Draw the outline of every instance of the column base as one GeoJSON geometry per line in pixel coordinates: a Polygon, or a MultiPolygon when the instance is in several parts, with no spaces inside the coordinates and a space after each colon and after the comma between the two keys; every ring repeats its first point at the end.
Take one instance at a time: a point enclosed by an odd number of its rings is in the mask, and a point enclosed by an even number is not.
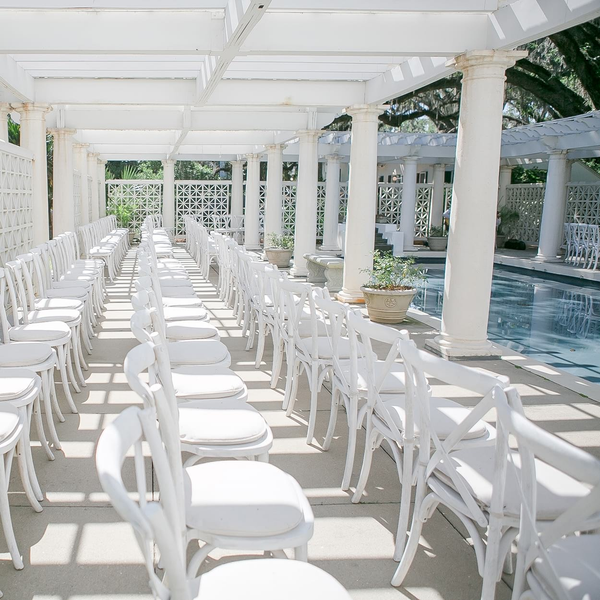
{"type": "Polygon", "coordinates": [[[259,244],[243,244],[247,251],[248,250],[252,251],[261,250],[263,249],[261,245],[259,244]]]}
{"type": "Polygon", "coordinates": [[[304,269],[293,266],[290,270],[290,275],[293,277],[308,277],[309,271],[308,273],[308,269],[304,268],[304,269]]]}
{"type": "Polygon", "coordinates": [[[444,335],[438,335],[434,339],[426,341],[425,348],[438,355],[449,360],[458,360],[470,358],[486,358],[491,359],[499,357],[502,353],[488,340],[474,341],[456,340],[444,335]]]}
{"type": "Polygon", "coordinates": [[[330,252],[337,254],[341,254],[341,249],[338,247],[334,245],[329,245],[327,246],[323,245],[319,247],[318,246],[317,251],[330,252]]]}
{"type": "Polygon", "coordinates": [[[336,294],[337,299],[341,302],[345,303],[354,304],[365,304],[364,296],[361,290],[356,291],[343,288],[340,292],[336,294]]]}
{"type": "Polygon", "coordinates": [[[536,261],[537,262],[548,262],[553,263],[564,262],[562,258],[558,256],[559,255],[553,257],[553,256],[548,257],[541,255],[536,255],[532,260],[536,261]]]}

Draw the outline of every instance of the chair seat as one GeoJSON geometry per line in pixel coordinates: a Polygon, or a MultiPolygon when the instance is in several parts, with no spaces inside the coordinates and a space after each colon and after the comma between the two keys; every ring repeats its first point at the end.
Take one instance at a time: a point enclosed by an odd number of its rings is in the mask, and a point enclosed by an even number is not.
{"type": "Polygon", "coordinates": [[[52,353],[52,346],[39,342],[20,342],[0,345],[0,367],[24,367],[36,365],[43,363],[51,357],[52,353]]]}
{"type": "Polygon", "coordinates": [[[31,322],[37,322],[60,321],[64,323],[70,323],[79,320],[81,313],[77,310],[60,308],[62,309],[51,309],[43,309],[31,311],[28,314],[28,320],[31,322]]]}
{"type": "MultiPolygon", "coordinates": [[[[590,600],[598,598],[600,593],[600,535],[589,535],[571,536],[561,539],[548,549],[548,556],[560,581],[570,600],[590,600]]],[[[541,561],[537,558],[532,567],[532,572],[538,582],[550,597],[554,597],[551,584],[547,582],[541,567],[541,561]]]]}
{"type": "Polygon", "coordinates": [[[217,328],[210,324],[205,322],[196,322],[176,321],[166,324],[166,335],[169,341],[182,340],[191,340],[210,339],[214,338],[219,339],[219,334],[217,328]]]}
{"type": "Polygon", "coordinates": [[[49,342],[70,336],[70,329],[68,325],[59,321],[49,321],[51,322],[33,323],[12,327],[9,331],[10,339],[14,341],[49,341],[49,342]]]}
{"type": "Polygon", "coordinates": [[[301,561],[269,558],[246,561],[237,561],[219,566],[191,582],[193,587],[192,597],[196,600],[220,600],[240,598],[247,600],[281,600],[283,596],[287,600],[350,600],[350,595],[336,579],[324,571],[310,564],[301,561]]]}
{"type": "Polygon", "coordinates": [[[162,297],[162,303],[164,307],[202,307],[203,305],[202,301],[194,295],[195,296],[174,297],[170,296],[162,297]]]}
{"type": "Polygon", "coordinates": [[[264,419],[256,409],[242,400],[233,400],[226,398],[183,403],[179,405],[179,431],[182,442],[190,444],[217,445],[233,445],[248,444],[264,438],[268,431],[268,427],[264,419]]]}
{"type": "Polygon", "coordinates": [[[225,398],[247,393],[247,389],[242,379],[231,370],[227,368],[208,366],[188,366],[172,368],[172,379],[177,399],[204,399],[225,398]]]}
{"type": "Polygon", "coordinates": [[[260,537],[284,534],[294,529],[303,522],[306,499],[298,483],[289,475],[271,464],[247,461],[219,461],[194,465],[183,470],[186,501],[186,523],[191,528],[214,535],[260,537]]]}
{"type": "MultiPolygon", "coordinates": [[[[319,358],[330,359],[332,358],[332,344],[329,337],[317,337],[317,349],[319,358]]],[[[350,344],[348,338],[341,338],[339,343],[338,350],[340,359],[350,359],[350,344]]],[[[300,345],[306,354],[312,354],[312,338],[308,337],[301,340],[300,345]]]]}
{"type": "MultiPolygon", "coordinates": [[[[404,366],[399,363],[394,363],[391,367],[390,372],[384,378],[380,390],[380,394],[403,394],[405,391],[405,375],[404,366]]],[[[358,366],[358,390],[362,392],[367,392],[367,371],[363,360],[358,366]]],[[[377,361],[374,364],[375,379],[378,380],[386,366],[384,361],[377,361]]],[[[350,366],[342,366],[341,371],[347,383],[350,379],[350,366]]]]}
{"type": "Polygon", "coordinates": [[[65,309],[74,310],[81,312],[84,308],[84,303],[76,298],[62,298],[59,297],[55,298],[44,298],[35,300],[35,310],[58,309],[65,309]]]}
{"type": "Polygon", "coordinates": [[[192,286],[171,286],[167,285],[163,287],[160,283],[161,289],[161,295],[165,298],[191,298],[195,300],[198,299],[194,290],[192,286]]]}
{"type": "Polygon", "coordinates": [[[168,353],[172,364],[177,365],[211,365],[218,364],[221,366],[228,367],[231,361],[230,353],[225,345],[220,341],[213,339],[205,340],[185,340],[168,343],[168,353]]]}
{"type": "MultiPolygon", "coordinates": [[[[535,470],[537,478],[537,519],[542,520],[555,520],[576,501],[589,494],[589,489],[568,475],[547,464],[535,459],[535,470]]],[[[458,450],[451,454],[451,459],[460,477],[464,480],[469,491],[482,507],[489,507],[491,501],[494,472],[495,448],[490,446],[458,450]]],[[[514,518],[520,517],[521,497],[519,490],[519,482],[512,466],[513,461],[516,468],[520,470],[520,458],[517,452],[510,452],[505,491],[505,514],[514,518]]],[[[440,480],[449,486],[454,487],[448,473],[446,465],[442,462],[436,472],[440,480]]]]}
{"type": "MultiPolygon", "coordinates": [[[[430,418],[432,427],[439,439],[446,439],[450,434],[470,413],[470,409],[446,398],[430,397],[430,418]]],[[[405,396],[401,394],[390,394],[386,397],[382,397],[383,403],[397,427],[402,431],[405,427],[405,396]]],[[[470,430],[463,436],[464,440],[479,438],[485,435],[487,430],[485,423],[480,420],[472,426],[470,430]]],[[[418,405],[415,405],[415,430],[418,431],[418,405]]],[[[376,413],[380,415],[376,406],[376,413]]]]}
{"type": "Polygon", "coordinates": [[[210,315],[206,309],[199,307],[164,307],[164,317],[166,321],[186,321],[190,320],[195,321],[210,321],[210,315]]]}
{"type": "Polygon", "coordinates": [[[88,291],[92,288],[92,283],[88,281],[80,280],[76,280],[67,279],[56,282],[52,282],[52,289],[63,289],[78,288],[82,288],[88,291]]]}
{"type": "Polygon", "coordinates": [[[14,401],[27,394],[34,388],[37,378],[36,374],[28,369],[20,368],[12,368],[10,369],[2,369],[0,372],[0,401],[14,401]]]}
{"type": "Polygon", "coordinates": [[[4,441],[15,432],[19,425],[20,421],[18,409],[9,403],[8,402],[0,404],[0,441],[4,441]]]}
{"type": "Polygon", "coordinates": [[[51,299],[64,298],[72,298],[84,300],[88,297],[89,290],[83,287],[68,286],[51,289],[47,289],[46,294],[47,298],[51,299]]]}

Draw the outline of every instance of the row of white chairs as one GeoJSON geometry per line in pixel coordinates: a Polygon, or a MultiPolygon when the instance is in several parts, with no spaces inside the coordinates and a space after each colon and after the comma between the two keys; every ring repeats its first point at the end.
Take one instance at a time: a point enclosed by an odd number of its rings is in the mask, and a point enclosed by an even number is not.
{"type": "Polygon", "coordinates": [[[110,215],[78,228],[82,244],[83,256],[88,259],[97,259],[103,261],[106,265],[110,280],[113,281],[117,274],[119,266],[123,259],[129,248],[129,230],[117,227],[116,216],[110,215]]]}
{"type": "Polygon", "coordinates": [[[0,325],[2,336],[0,347],[0,490],[0,514],[2,526],[14,567],[21,570],[24,566],[13,529],[8,499],[8,488],[13,458],[16,452],[25,493],[34,511],[41,513],[44,496],[36,475],[31,453],[30,434],[31,421],[35,420],[39,440],[48,460],[55,460],[54,452],[62,448],[54,421],[55,416],[60,422],[65,420],[59,404],[54,381],[54,371],[59,370],[69,410],[78,413],[70,388],[78,393],[86,384],[82,370],[88,370],[83,351],[91,354],[95,327],[104,307],[105,284],[103,261],[80,259],[78,241],[75,233],[69,232],[18,256],[0,269],[0,325]],[[45,426],[42,414],[42,405],[45,413],[45,426]]]}
{"type": "MultiPolygon", "coordinates": [[[[144,410],[128,409],[103,434],[98,447],[97,463],[100,480],[118,512],[134,525],[144,553],[155,597],[177,599],[246,597],[276,600],[282,596],[301,599],[309,595],[336,600],[348,600],[348,594],[332,577],[306,563],[307,543],[313,532],[313,515],[308,502],[296,480],[267,462],[273,434],[259,412],[246,403],[248,390],[242,380],[229,369],[231,358],[195,292],[185,268],[177,260],[157,257],[155,240],[160,236],[147,221],[142,234],[132,329],[141,344],[128,354],[124,369],[129,383],[144,401],[144,410]],[[144,439],[148,442],[160,491],[160,502],[151,506],[141,502],[136,506],[129,498],[119,476],[127,450],[144,439]],[[215,546],[224,549],[267,552],[284,559],[284,549],[294,548],[295,561],[273,559],[229,564],[198,577],[198,569],[215,546]],[[157,542],[166,578],[156,576],[150,542],[157,542]],[[187,563],[186,550],[192,540],[203,544],[187,563]],[[197,463],[199,459],[244,459],[197,463]],[[192,455],[182,464],[181,452],[192,455]]],[[[139,498],[146,497],[139,487],[139,498]]]]}
{"type": "Polygon", "coordinates": [[[571,223],[564,223],[565,250],[565,262],[580,267],[593,270],[597,269],[600,258],[600,226],[591,224],[571,223]]]}
{"type": "MultiPolygon", "coordinates": [[[[569,598],[563,584],[570,576],[586,591],[599,585],[598,558],[590,558],[589,549],[600,548],[600,536],[571,534],[593,531],[599,526],[597,516],[598,460],[544,432],[525,419],[518,393],[508,380],[439,359],[416,348],[406,333],[367,321],[361,313],[329,298],[326,291],[290,279],[214,231],[211,236],[217,253],[220,297],[234,306],[249,335],[249,349],[258,335],[256,367],[260,367],[266,338],[271,335],[274,349],[272,386],[276,384],[284,353],[288,364],[284,408],[292,414],[301,370],[307,373],[311,395],[307,442],[312,443],[316,420],[318,395],[324,380],[331,384],[332,407],[323,449],[327,450],[332,441],[339,405],[345,406],[348,423],[348,451],[341,487],[349,488],[358,429],[366,425],[365,454],[353,501],[359,501],[367,482],[374,451],[385,439],[392,448],[402,486],[395,559],[401,561],[391,583],[401,586],[416,554],[422,526],[440,503],[452,510],[463,523],[473,540],[479,572],[483,579],[482,598],[491,598],[504,568],[511,570],[511,544],[518,535],[517,573],[514,597],[519,597],[525,586],[525,573],[529,590],[523,593],[530,598],[569,598]],[[435,393],[424,374],[435,380],[461,388],[480,400],[470,409],[435,393]],[[506,440],[509,432],[522,437],[518,452],[509,451],[506,440]],[[502,419],[493,427],[483,419],[490,409],[497,408],[502,419]],[[574,551],[569,562],[560,558],[565,546],[574,551]],[[564,452],[573,460],[573,469],[557,457],[564,452]],[[562,533],[544,536],[546,530],[562,533]]],[[[187,224],[192,242],[206,237],[192,229],[202,227],[190,219],[187,224]]],[[[204,244],[194,249],[201,254],[209,247],[204,244]]]]}

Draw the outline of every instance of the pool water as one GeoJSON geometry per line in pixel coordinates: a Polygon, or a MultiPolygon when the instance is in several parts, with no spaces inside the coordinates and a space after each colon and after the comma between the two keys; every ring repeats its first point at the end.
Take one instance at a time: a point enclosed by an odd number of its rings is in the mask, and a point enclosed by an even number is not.
{"type": "MultiPolygon", "coordinates": [[[[581,287],[513,272],[496,266],[494,272],[488,329],[489,339],[560,369],[593,382],[600,383],[600,289],[591,287],[581,287]]],[[[441,317],[443,299],[444,271],[440,268],[428,268],[428,280],[415,297],[413,306],[433,316],[441,317]]]]}

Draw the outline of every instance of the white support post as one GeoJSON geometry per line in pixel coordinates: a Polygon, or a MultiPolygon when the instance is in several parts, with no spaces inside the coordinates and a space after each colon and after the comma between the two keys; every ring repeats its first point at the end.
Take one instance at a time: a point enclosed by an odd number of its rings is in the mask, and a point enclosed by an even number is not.
{"type": "Polygon", "coordinates": [[[494,355],[493,347],[487,336],[489,309],[494,258],[495,234],[504,93],[505,71],[527,53],[519,51],[500,51],[484,50],[468,52],[456,58],[455,65],[463,73],[461,102],[447,259],[441,334],[426,345],[433,350],[449,358],[494,355]]]}
{"type": "Polygon", "coordinates": [[[53,149],[53,200],[52,223],[53,237],[68,231],[76,231],[74,198],[73,189],[73,136],[77,130],[69,129],[56,129],[52,131],[54,140],[53,149]]]}
{"type": "Polygon", "coordinates": [[[98,191],[99,195],[99,217],[102,218],[106,216],[106,160],[98,159],[97,162],[98,191]]]}
{"type": "Polygon", "coordinates": [[[506,165],[500,165],[499,178],[498,203],[498,208],[502,207],[506,203],[507,197],[507,187],[511,184],[512,178],[512,171],[514,167],[506,165]]]}
{"type": "Polygon", "coordinates": [[[283,152],[285,145],[280,144],[266,145],[268,158],[267,171],[267,184],[265,204],[264,231],[264,239],[265,247],[268,243],[268,237],[272,234],[281,235],[283,228],[283,206],[282,201],[283,163],[283,152]]]}
{"type": "Polygon", "coordinates": [[[88,174],[87,147],[90,145],[88,144],[77,143],[73,145],[74,153],[74,162],[75,168],[79,171],[81,179],[81,224],[84,225],[89,223],[91,219],[91,215],[89,209],[89,204],[87,178],[88,174]]]}
{"type": "Polygon", "coordinates": [[[98,178],[97,159],[100,154],[93,152],[87,154],[88,166],[88,176],[92,178],[91,193],[91,207],[92,211],[90,217],[91,222],[97,221],[99,218],[99,205],[98,182],[98,178]]]}
{"type": "Polygon", "coordinates": [[[333,154],[327,156],[326,171],[326,189],[324,219],[323,242],[320,250],[326,251],[339,252],[338,241],[338,227],[340,200],[340,156],[333,154]]]}
{"type": "Polygon", "coordinates": [[[231,204],[230,212],[231,216],[240,217],[244,215],[243,198],[243,161],[241,160],[231,161],[232,169],[232,181],[231,204]]]}
{"type": "Polygon", "coordinates": [[[418,157],[414,156],[404,158],[404,167],[402,193],[401,216],[399,229],[404,235],[404,250],[414,250],[415,224],[416,202],[416,181],[417,175],[418,157]]]}
{"type": "Polygon", "coordinates": [[[244,225],[245,235],[245,248],[252,250],[256,250],[260,248],[260,233],[259,228],[260,222],[259,218],[260,202],[260,156],[257,154],[247,154],[247,170],[246,195],[244,225]]]}
{"type": "Polygon", "coordinates": [[[11,110],[9,103],[0,103],[0,141],[8,143],[9,142],[8,129],[8,116],[11,110]]]}
{"type": "Polygon", "coordinates": [[[316,252],[317,200],[318,164],[318,141],[321,130],[303,130],[298,133],[299,139],[299,158],[296,203],[294,253],[294,265],[290,273],[295,276],[308,276],[308,269],[304,254],[316,252]]]}
{"type": "Polygon", "coordinates": [[[442,227],[443,223],[444,202],[445,164],[435,164],[433,168],[433,190],[431,212],[430,223],[430,227],[442,227]]]}
{"type": "Polygon", "coordinates": [[[557,151],[549,154],[547,177],[542,213],[537,259],[544,261],[557,261],[561,243],[566,206],[566,188],[569,176],[569,162],[565,151],[557,151]]]}
{"type": "Polygon", "coordinates": [[[361,302],[365,299],[360,288],[368,279],[368,275],[363,270],[372,268],[377,207],[377,145],[378,117],[385,108],[381,106],[356,105],[346,111],[352,118],[351,146],[349,182],[344,264],[343,285],[342,291],[338,295],[339,299],[345,302],[361,302]]]}
{"type": "Polygon", "coordinates": [[[12,106],[20,114],[20,146],[32,152],[34,156],[32,172],[33,207],[33,246],[46,242],[49,238],[49,214],[48,191],[47,162],[46,127],[46,113],[52,109],[48,104],[25,103],[12,106]]]}
{"type": "Polygon", "coordinates": [[[176,161],[173,159],[167,159],[162,161],[163,167],[163,209],[162,213],[163,219],[163,226],[167,229],[173,230],[175,227],[175,182],[174,169],[176,161]]]}

